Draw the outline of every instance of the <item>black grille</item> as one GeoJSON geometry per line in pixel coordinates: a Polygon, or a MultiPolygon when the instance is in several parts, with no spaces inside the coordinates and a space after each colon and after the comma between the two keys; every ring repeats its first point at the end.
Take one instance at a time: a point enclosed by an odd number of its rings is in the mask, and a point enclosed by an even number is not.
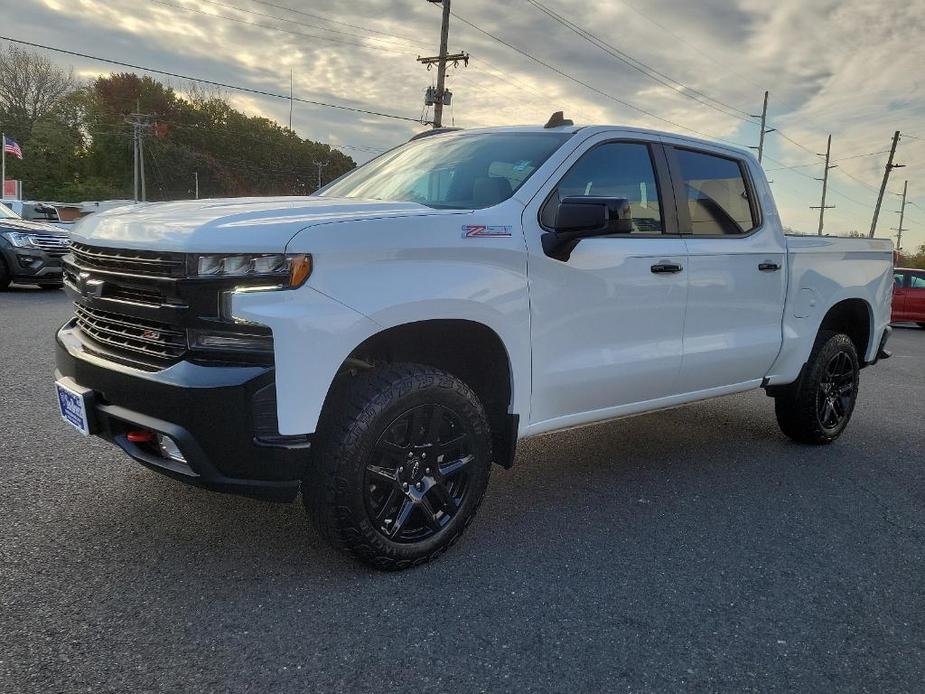
{"type": "Polygon", "coordinates": [[[69,238],[65,235],[32,233],[30,237],[34,245],[53,257],[61,257],[69,252],[69,238]]]}
{"type": "Polygon", "coordinates": [[[123,286],[107,283],[103,291],[103,297],[117,300],[156,306],[163,305],[165,302],[164,294],[156,289],[137,286],[123,286]]]}
{"type": "Polygon", "coordinates": [[[186,257],[181,253],[142,251],[93,247],[74,242],[69,249],[76,263],[82,268],[110,272],[160,277],[182,277],[186,275],[186,257]]]}
{"type": "Polygon", "coordinates": [[[184,331],[159,322],[91,308],[75,304],[75,311],[78,327],[89,337],[102,344],[154,358],[166,360],[174,360],[183,356],[187,349],[186,335],[184,331]]]}

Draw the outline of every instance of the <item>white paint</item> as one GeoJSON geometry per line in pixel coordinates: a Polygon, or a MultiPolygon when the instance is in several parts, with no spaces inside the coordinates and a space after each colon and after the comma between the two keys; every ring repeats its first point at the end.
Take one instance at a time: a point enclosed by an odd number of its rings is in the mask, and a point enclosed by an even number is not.
{"type": "Polygon", "coordinates": [[[330,383],[343,361],[357,345],[383,329],[430,319],[458,319],[481,323],[495,332],[505,345],[514,389],[510,411],[519,415],[521,437],[759,387],[766,376],[775,385],[794,381],[808,356],[821,321],[830,307],[846,298],[862,299],[872,308],[871,339],[864,358],[872,360],[891,311],[891,243],[880,240],[786,237],[762,170],[750,153],[720,145],[632,128],[582,128],[545,162],[511,199],[485,210],[435,210],[412,203],[333,199],[324,197],[195,201],[114,210],[89,217],[75,232],[75,240],[110,246],[194,252],[308,252],[314,257],[314,272],[305,286],[294,291],[239,293],[233,299],[234,316],[270,326],[275,339],[279,425],[282,434],[310,433],[315,429],[330,383]],[[756,185],[764,220],[757,232],[745,238],[603,238],[582,240],[565,264],[542,253],[537,213],[543,201],[570,165],[593,144],[615,137],[691,144],[745,160],[756,185]],[[472,224],[512,226],[511,237],[465,238],[461,227],[472,224]],[[667,275],[651,274],[650,265],[664,260],[684,265],[683,272],[667,275]],[[778,272],[759,272],[761,261],[781,264],[778,272]]]}

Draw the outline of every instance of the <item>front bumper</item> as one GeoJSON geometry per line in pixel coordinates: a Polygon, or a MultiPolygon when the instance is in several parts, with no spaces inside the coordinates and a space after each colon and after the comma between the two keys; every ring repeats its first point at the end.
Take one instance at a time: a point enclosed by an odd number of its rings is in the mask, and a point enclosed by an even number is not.
{"type": "Polygon", "coordinates": [[[28,248],[20,248],[7,245],[2,245],[0,250],[13,282],[20,282],[44,284],[56,284],[61,282],[63,271],[61,257],[52,255],[40,249],[28,248]]]}
{"type": "Polygon", "coordinates": [[[89,345],[71,320],[56,335],[56,378],[68,377],[78,385],[94,391],[89,414],[93,433],[121,447],[129,456],[148,467],[188,483],[216,490],[285,501],[295,498],[309,457],[310,440],[306,437],[264,437],[268,412],[275,423],[274,370],[271,366],[205,366],[183,361],[157,372],[143,371],[104,359],[97,345],[89,345]],[[178,446],[187,464],[161,456],[154,447],[129,441],[128,432],[140,428],[169,436],[178,446]]]}

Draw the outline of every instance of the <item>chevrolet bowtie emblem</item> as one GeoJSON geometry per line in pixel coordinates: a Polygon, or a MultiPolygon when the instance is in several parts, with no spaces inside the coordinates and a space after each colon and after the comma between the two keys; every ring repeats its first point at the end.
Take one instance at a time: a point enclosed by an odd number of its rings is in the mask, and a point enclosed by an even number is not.
{"type": "Polygon", "coordinates": [[[95,279],[91,279],[89,273],[81,272],[78,276],[78,289],[81,295],[86,298],[102,296],[104,283],[103,280],[95,279]]]}

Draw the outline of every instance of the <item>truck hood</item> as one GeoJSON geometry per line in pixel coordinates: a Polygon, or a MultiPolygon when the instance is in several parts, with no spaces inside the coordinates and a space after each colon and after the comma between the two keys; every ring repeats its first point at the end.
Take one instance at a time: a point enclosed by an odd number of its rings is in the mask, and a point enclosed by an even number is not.
{"type": "Polygon", "coordinates": [[[104,247],[185,252],[281,252],[294,235],[309,226],[324,223],[353,220],[435,215],[458,212],[454,210],[437,210],[416,203],[306,196],[307,197],[239,198],[140,204],[92,214],[78,222],[72,234],[72,241],[104,247]]]}

